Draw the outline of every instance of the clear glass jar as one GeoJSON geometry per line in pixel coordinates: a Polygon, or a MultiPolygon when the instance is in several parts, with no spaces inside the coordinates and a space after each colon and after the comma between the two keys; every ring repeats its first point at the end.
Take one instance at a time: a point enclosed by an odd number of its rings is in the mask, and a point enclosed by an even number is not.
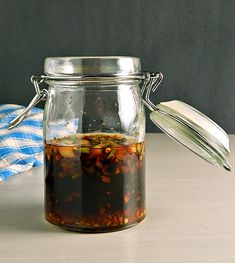
{"type": "Polygon", "coordinates": [[[27,108],[17,117],[11,121],[9,128],[13,128],[27,116],[31,108],[41,100],[46,100],[44,115],[45,197],[45,209],[46,219],[51,223],[70,230],[88,232],[105,232],[123,229],[134,225],[143,220],[145,216],[145,116],[143,103],[151,110],[150,118],[160,129],[182,145],[212,164],[223,167],[227,170],[232,170],[228,160],[229,154],[229,138],[222,128],[200,112],[185,103],[178,101],[163,102],[157,105],[151,102],[150,97],[151,91],[155,91],[163,77],[161,73],[142,72],[139,58],[131,57],[59,57],[46,59],[44,69],[45,75],[31,77],[37,93],[27,108]],[[39,88],[40,82],[44,82],[49,86],[49,90],[39,88]]]}
{"type": "MultiPolygon", "coordinates": [[[[49,87],[49,93],[44,112],[45,166],[45,207],[46,219],[50,222],[68,229],[81,231],[100,232],[125,228],[135,224],[144,219],[145,215],[145,170],[144,166],[145,156],[144,144],[145,130],[145,114],[140,92],[140,80],[115,77],[101,77],[95,76],[85,80],[46,80],[49,87]]],[[[73,66],[82,60],[92,67],[98,58],[74,58],[69,61],[73,66]]],[[[46,70],[53,63],[58,63],[59,58],[47,58],[45,66],[46,70]]],[[[129,61],[139,64],[133,58],[129,61]]],[[[108,63],[116,63],[119,58],[108,63]]],[[[62,63],[68,65],[68,59],[62,63]]]]}
{"type": "Polygon", "coordinates": [[[39,76],[33,76],[31,80],[35,87],[36,94],[27,108],[17,117],[11,123],[9,128],[16,126],[26,117],[32,106],[36,105],[41,100],[46,100],[44,112],[44,149],[45,171],[45,218],[51,223],[70,230],[88,232],[104,232],[118,230],[134,225],[143,220],[145,216],[145,114],[141,95],[147,92],[146,99],[149,95],[147,87],[152,86],[156,88],[162,79],[162,73],[142,73],[139,58],[129,57],[57,57],[53,58],[46,58],[44,68],[45,75],[39,76]],[[48,84],[48,90],[38,88],[41,82],[48,84]]]}

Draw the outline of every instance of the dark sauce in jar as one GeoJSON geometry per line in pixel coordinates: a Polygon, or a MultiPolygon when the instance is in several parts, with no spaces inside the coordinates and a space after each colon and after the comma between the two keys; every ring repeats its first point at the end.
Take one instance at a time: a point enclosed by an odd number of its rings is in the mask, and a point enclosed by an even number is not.
{"type": "Polygon", "coordinates": [[[60,138],[56,138],[45,143],[45,205],[46,219],[52,223],[71,230],[89,232],[103,232],[121,229],[135,224],[144,219],[145,215],[145,189],[144,166],[144,142],[137,142],[132,138],[119,134],[99,133],[101,134],[79,134],[60,138]]]}

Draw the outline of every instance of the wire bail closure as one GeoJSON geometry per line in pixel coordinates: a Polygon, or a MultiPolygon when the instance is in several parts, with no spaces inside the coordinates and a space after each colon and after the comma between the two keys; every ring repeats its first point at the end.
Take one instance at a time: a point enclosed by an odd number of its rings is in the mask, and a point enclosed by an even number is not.
{"type": "Polygon", "coordinates": [[[19,124],[26,118],[27,118],[28,114],[32,107],[33,107],[37,104],[42,100],[46,100],[48,96],[48,91],[45,89],[40,90],[39,85],[39,84],[43,82],[45,80],[41,77],[37,76],[32,76],[31,78],[31,82],[33,83],[35,88],[36,94],[33,98],[28,106],[15,118],[10,122],[8,128],[9,130],[15,127],[19,124]]]}
{"type": "MultiPolygon", "coordinates": [[[[40,89],[39,85],[46,80],[50,79],[57,80],[63,80],[67,78],[58,77],[40,76],[34,76],[34,74],[31,78],[31,82],[33,83],[36,93],[36,94],[33,98],[28,106],[15,118],[10,122],[8,128],[9,130],[15,127],[23,121],[28,115],[32,107],[33,107],[42,100],[43,101],[47,99],[48,95],[49,95],[48,90],[44,89],[40,90],[40,89]]],[[[128,76],[129,79],[136,79],[143,80],[143,85],[141,89],[141,93],[143,100],[144,104],[152,111],[156,111],[156,106],[151,102],[150,97],[151,91],[155,93],[155,91],[163,79],[163,74],[159,72],[155,73],[151,72],[144,72],[142,75],[128,76]]],[[[87,78],[87,76],[82,77],[71,78],[80,81],[87,78]]],[[[113,77],[117,78],[120,76],[110,76],[108,77],[113,77]]],[[[122,76],[120,77],[124,78],[127,76],[122,76]]]]}
{"type": "Polygon", "coordinates": [[[156,105],[150,100],[150,96],[151,92],[155,92],[158,87],[162,81],[163,79],[163,74],[160,72],[155,72],[157,73],[151,72],[146,72],[144,82],[141,91],[142,99],[145,105],[146,106],[152,111],[156,111],[157,109],[156,105]]]}

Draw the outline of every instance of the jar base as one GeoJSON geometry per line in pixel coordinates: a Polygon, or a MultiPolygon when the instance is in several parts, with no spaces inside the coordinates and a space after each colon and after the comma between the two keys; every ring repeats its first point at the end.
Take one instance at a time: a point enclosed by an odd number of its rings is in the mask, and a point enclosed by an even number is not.
{"type": "Polygon", "coordinates": [[[102,227],[89,227],[76,225],[58,224],[52,221],[46,217],[45,219],[50,223],[65,230],[74,232],[87,233],[103,233],[114,232],[124,230],[132,227],[144,220],[145,216],[144,214],[143,217],[139,218],[138,221],[134,222],[134,223],[116,226],[102,227]]]}

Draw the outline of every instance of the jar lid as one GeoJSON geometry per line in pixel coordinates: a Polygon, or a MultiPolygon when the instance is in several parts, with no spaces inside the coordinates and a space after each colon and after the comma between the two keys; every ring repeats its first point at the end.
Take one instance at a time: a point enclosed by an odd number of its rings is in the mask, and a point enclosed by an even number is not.
{"type": "Polygon", "coordinates": [[[218,166],[223,166],[227,170],[231,171],[231,166],[228,161],[228,157],[230,152],[229,145],[229,138],[225,131],[214,122],[206,116],[194,108],[180,101],[174,100],[173,101],[163,102],[157,105],[155,111],[151,112],[150,117],[153,122],[165,133],[182,145],[207,161],[218,166]]]}
{"type": "Polygon", "coordinates": [[[140,59],[136,57],[120,56],[95,56],[93,57],[49,57],[45,59],[44,68],[44,74],[51,76],[108,76],[112,75],[118,76],[135,75],[141,73],[141,66],[140,59]]]}

